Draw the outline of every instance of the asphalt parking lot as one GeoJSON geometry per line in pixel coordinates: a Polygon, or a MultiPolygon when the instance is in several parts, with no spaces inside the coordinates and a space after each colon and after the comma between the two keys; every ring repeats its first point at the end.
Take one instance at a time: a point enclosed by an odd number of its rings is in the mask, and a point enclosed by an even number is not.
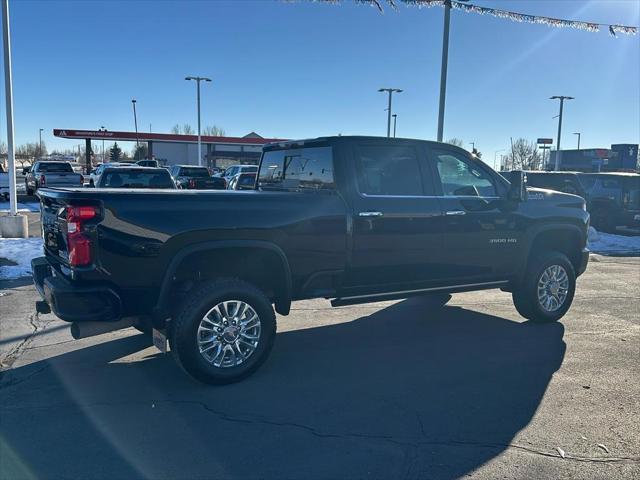
{"type": "Polygon", "coordinates": [[[242,383],[221,387],[203,386],[186,377],[169,356],[157,353],[143,334],[131,329],[78,341],[71,340],[67,325],[51,315],[34,315],[36,293],[28,278],[0,283],[0,355],[3,371],[0,380],[1,435],[0,478],[59,478],[430,478],[574,478],[611,479],[640,477],[640,258],[593,257],[587,273],[579,279],[575,303],[561,323],[539,326],[522,321],[512,305],[509,294],[496,291],[455,294],[448,307],[432,310],[422,298],[333,309],[324,300],[298,302],[289,317],[279,317],[279,332],[271,358],[257,374],[242,383]]]}

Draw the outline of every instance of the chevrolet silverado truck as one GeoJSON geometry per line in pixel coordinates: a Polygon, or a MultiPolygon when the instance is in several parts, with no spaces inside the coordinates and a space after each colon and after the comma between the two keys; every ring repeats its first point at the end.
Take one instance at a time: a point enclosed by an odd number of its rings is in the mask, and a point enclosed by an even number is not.
{"type": "Polygon", "coordinates": [[[585,271],[589,257],[586,243],[589,220],[582,197],[548,190],[527,189],[524,173],[513,177],[511,183],[468,152],[452,145],[408,139],[339,136],[270,144],[264,148],[254,191],[226,191],[94,189],[40,189],[45,256],[32,260],[34,282],[43,299],[36,304],[37,312],[52,312],[70,323],[75,339],[130,326],[152,330],[155,345],[165,352],[168,347],[185,372],[205,383],[216,384],[235,382],[253,373],[266,360],[276,337],[276,313],[288,315],[293,300],[329,298],[333,306],[424,296],[424,309],[441,308],[454,292],[495,289],[511,292],[517,312],[532,322],[552,322],[562,318],[572,303],[577,277],[585,271]]]}
{"type": "Polygon", "coordinates": [[[33,195],[38,189],[46,186],[57,187],[82,187],[84,182],[84,178],[82,174],[74,172],[72,165],[68,162],[46,161],[37,161],[25,177],[25,187],[27,195],[33,195]]]}

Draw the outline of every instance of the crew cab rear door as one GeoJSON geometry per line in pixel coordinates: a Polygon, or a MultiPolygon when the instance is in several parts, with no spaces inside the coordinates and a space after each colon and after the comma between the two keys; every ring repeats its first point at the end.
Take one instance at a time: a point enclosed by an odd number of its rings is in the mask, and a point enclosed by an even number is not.
{"type": "Polygon", "coordinates": [[[442,211],[439,199],[433,196],[433,185],[426,162],[426,151],[421,143],[413,142],[364,140],[351,145],[352,171],[350,177],[354,182],[351,262],[348,277],[348,286],[368,292],[383,291],[395,291],[429,286],[442,276],[438,266],[442,248],[442,211]]]}
{"type": "Polygon", "coordinates": [[[441,259],[449,283],[466,283],[500,280],[512,272],[518,256],[521,240],[522,228],[518,228],[518,219],[511,209],[507,207],[504,197],[506,185],[501,184],[494,172],[480,160],[463,151],[442,145],[429,148],[429,159],[438,194],[441,198],[443,209],[443,238],[444,246],[441,259]]]}

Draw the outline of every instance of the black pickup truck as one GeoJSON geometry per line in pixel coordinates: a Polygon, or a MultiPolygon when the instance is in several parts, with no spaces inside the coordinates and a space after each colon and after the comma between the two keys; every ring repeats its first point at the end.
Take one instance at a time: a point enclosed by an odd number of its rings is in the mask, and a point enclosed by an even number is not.
{"type": "Polygon", "coordinates": [[[343,136],[272,144],[264,148],[255,191],[40,189],[45,256],[32,261],[35,284],[44,300],[35,304],[39,312],[53,311],[61,319],[72,322],[72,334],[78,338],[129,326],[153,329],[154,343],[165,351],[167,337],[171,351],[185,371],[205,383],[230,383],[250,375],[266,360],[276,336],[276,312],[286,316],[293,300],[328,298],[336,306],[425,295],[424,309],[436,308],[447,302],[450,293],[497,288],[511,292],[518,312],[533,322],[555,322],[567,312],[573,300],[577,277],[585,271],[588,260],[586,240],[589,217],[582,197],[527,187],[522,173],[509,182],[464,150],[447,144],[414,140],[343,136]]]}

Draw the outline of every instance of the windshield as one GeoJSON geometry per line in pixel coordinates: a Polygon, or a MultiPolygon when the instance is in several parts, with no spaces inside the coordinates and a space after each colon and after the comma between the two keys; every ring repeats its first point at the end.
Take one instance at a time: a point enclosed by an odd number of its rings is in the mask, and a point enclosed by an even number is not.
{"type": "Polygon", "coordinates": [[[260,167],[259,176],[259,185],[262,189],[297,190],[330,190],[334,188],[332,152],[331,147],[308,147],[292,149],[268,151],[264,153],[260,167]]]}
{"type": "Polygon", "coordinates": [[[175,188],[168,172],[164,171],[124,171],[107,171],[103,176],[100,186],[106,188],[175,188]]]}
{"type": "Polygon", "coordinates": [[[73,170],[70,164],[65,162],[61,162],[59,163],[40,163],[37,168],[38,172],[71,172],[72,174],[73,170]]]}
{"type": "Polygon", "coordinates": [[[203,167],[194,167],[190,168],[181,168],[178,176],[197,177],[210,177],[209,173],[207,169],[203,167]]]}

